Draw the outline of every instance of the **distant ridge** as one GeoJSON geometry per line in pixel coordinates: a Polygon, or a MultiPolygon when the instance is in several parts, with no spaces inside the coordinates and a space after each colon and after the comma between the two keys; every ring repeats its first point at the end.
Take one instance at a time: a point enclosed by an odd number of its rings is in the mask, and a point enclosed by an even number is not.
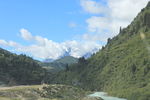
{"type": "Polygon", "coordinates": [[[41,62],[41,64],[40,65],[46,68],[51,68],[51,71],[58,71],[66,69],[67,66],[73,64],[77,63],[78,62],[78,58],[77,58],[70,56],[65,56],[61,58],[50,62],[41,62]]]}

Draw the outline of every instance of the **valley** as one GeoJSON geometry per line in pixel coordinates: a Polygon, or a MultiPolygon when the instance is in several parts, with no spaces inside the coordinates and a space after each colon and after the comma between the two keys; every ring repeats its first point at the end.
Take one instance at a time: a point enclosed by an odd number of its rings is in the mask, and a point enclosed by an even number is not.
{"type": "Polygon", "coordinates": [[[52,60],[47,59],[43,61],[36,60],[24,54],[16,54],[2,48],[0,48],[0,100],[150,100],[150,0],[146,7],[142,9],[139,13],[129,25],[125,28],[120,28],[119,34],[112,38],[108,38],[106,45],[101,48],[98,52],[94,53],[86,58],[82,57],[76,58],[70,55],[64,56],[52,61],[52,60]]]}

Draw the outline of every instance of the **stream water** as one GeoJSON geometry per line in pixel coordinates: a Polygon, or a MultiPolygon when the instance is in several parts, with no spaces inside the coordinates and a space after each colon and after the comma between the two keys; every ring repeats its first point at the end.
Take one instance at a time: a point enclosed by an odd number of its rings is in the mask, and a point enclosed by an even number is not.
{"type": "Polygon", "coordinates": [[[127,99],[115,97],[109,96],[108,97],[107,93],[103,92],[96,92],[87,96],[94,97],[99,97],[105,100],[127,100],[127,99]]]}

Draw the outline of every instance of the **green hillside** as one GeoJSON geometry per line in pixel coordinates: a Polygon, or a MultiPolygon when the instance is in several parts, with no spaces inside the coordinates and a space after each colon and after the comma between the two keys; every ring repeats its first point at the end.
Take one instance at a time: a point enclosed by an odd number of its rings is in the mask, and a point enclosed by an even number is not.
{"type": "Polygon", "coordinates": [[[49,71],[55,71],[53,72],[62,70],[66,69],[67,66],[78,62],[78,59],[71,56],[66,56],[64,57],[63,57],[52,62],[41,62],[40,65],[47,69],[51,70],[49,71]]]}
{"type": "Polygon", "coordinates": [[[45,74],[45,70],[38,65],[32,58],[28,57],[25,55],[17,55],[9,52],[5,50],[0,48],[0,85],[6,84],[9,85],[29,84],[40,84],[41,82],[44,78],[45,74]]]}
{"type": "Polygon", "coordinates": [[[63,57],[59,59],[54,61],[54,63],[59,63],[70,64],[68,65],[75,63],[79,62],[78,61],[78,59],[74,57],[70,56],[67,56],[63,57]]]}
{"type": "Polygon", "coordinates": [[[62,71],[57,74],[53,77],[53,82],[57,83],[70,84],[79,86],[85,89],[95,90],[100,91],[105,91],[112,95],[116,95],[117,96],[126,98],[129,100],[149,100],[150,96],[150,2],[149,2],[146,8],[142,9],[140,13],[138,15],[134,20],[127,28],[121,29],[119,35],[118,35],[112,39],[108,39],[108,44],[90,58],[86,60],[84,59],[78,61],[80,62],[69,67],[70,69],[66,71],[62,71]]]}

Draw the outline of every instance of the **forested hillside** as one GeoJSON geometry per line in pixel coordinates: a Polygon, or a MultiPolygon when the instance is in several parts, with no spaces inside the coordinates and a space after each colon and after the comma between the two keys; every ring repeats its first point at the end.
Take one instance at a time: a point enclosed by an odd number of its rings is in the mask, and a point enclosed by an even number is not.
{"type": "Polygon", "coordinates": [[[122,29],[120,29],[120,34],[115,37],[111,39],[108,39],[108,44],[90,58],[86,60],[84,58],[80,59],[78,63],[71,66],[70,66],[68,70],[62,71],[54,76],[52,79],[52,83],[70,84],[79,86],[85,89],[95,90],[100,91],[105,91],[112,95],[116,95],[117,96],[126,98],[129,100],[149,100],[150,96],[150,1],[147,6],[143,9],[141,11],[131,24],[126,28],[122,29]]]}
{"type": "Polygon", "coordinates": [[[39,62],[40,65],[44,68],[45,68],[51,72],[56,72],[61,70],[65,70],[67,68],[65,67],[69,67],[67,66],[78,62],[78,58],[75,58],[71,56],[65,56],[61,58],[53,61],[51,62],[39,62]]]}
{"type": "Polygon", "coordinates": [[[2,84],[13,85],[17,85],[22,84],[20,85],[31,84],[37,84],[41,83],[41,82],[44,78],[45,74],[45,70],[40,67],[32,58],[28,57],[25,55],[17,55],[9,52],[5,50],[0,48],[0,83],[2,84]]]}

